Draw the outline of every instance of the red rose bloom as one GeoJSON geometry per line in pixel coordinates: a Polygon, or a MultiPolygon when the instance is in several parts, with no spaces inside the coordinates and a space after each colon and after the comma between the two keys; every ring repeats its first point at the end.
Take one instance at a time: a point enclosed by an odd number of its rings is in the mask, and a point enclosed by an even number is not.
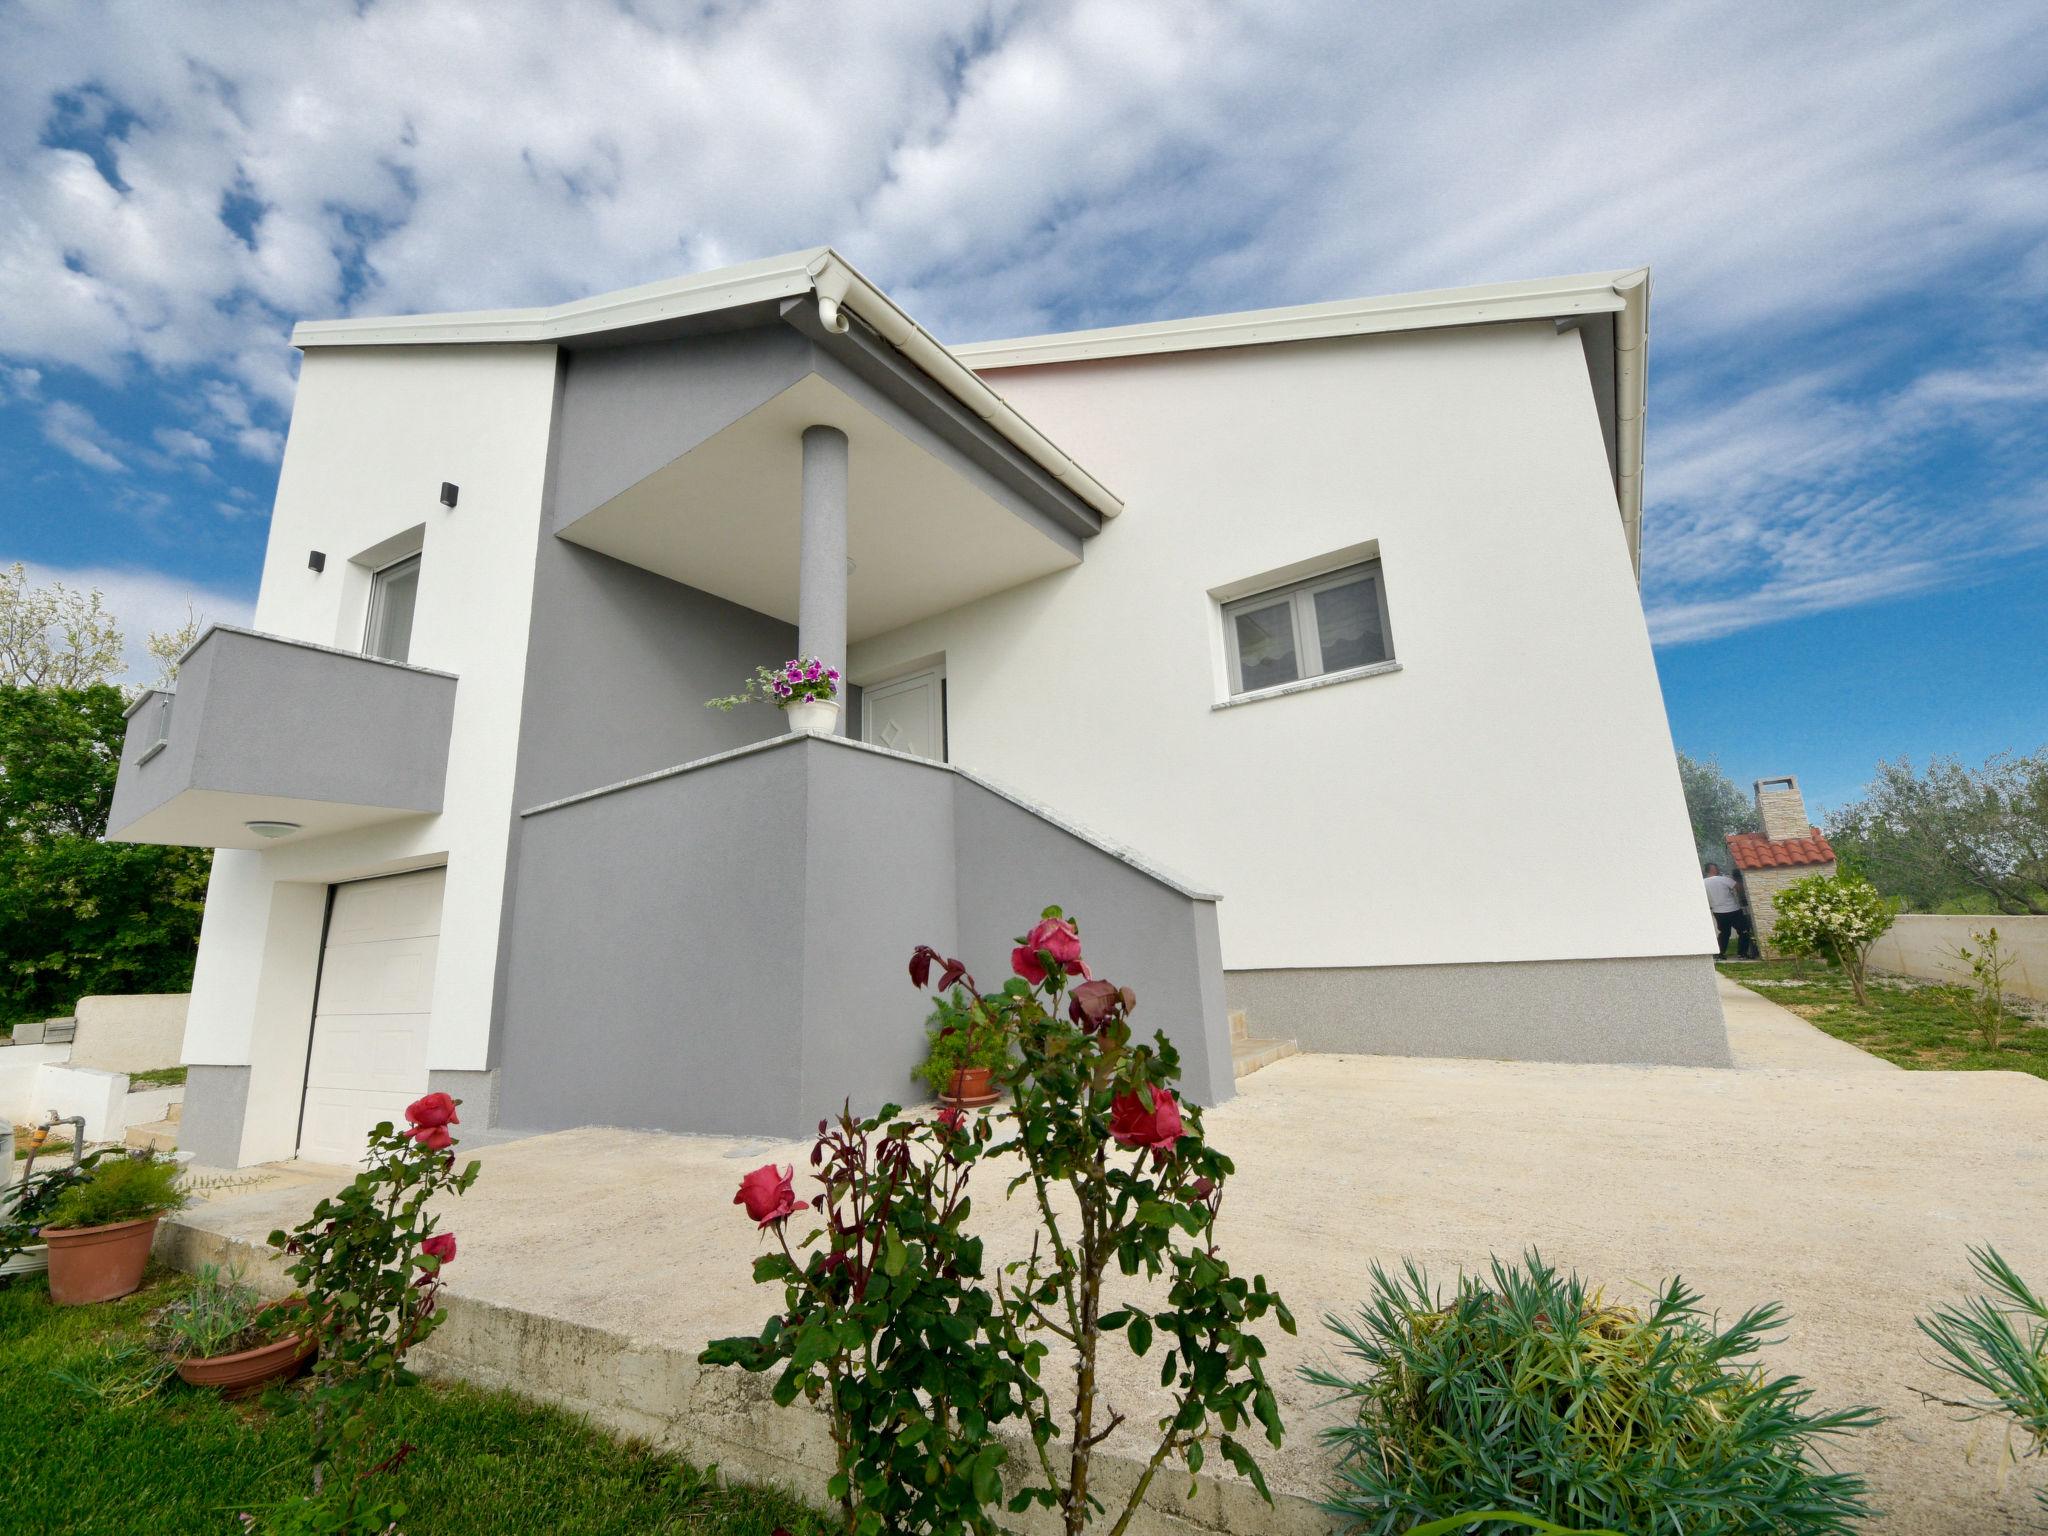
{"type": "Polygon", "coordinates": [[[445,1150],[453,1144],[454,1138],[443,1125],[421,1125],[413,1128],[405,1133],[418,1144],[432,1151],[445,1150]]]}
{"type": "Polygon", "coordinates": [[[1112,1102],[1111,1135],[1118,1144],[1127,1148],[1147,1147],[1162,1152],[1170,1150],[1185,1131],[1175,1096],[1168,1090],[1145,1085],[1132,1092],[1117,1096],[1112,1102]]]}
{"type": "Polygon", "coordinates": [[[751,1171],[742,1180],[732,1203],[744,1206],[748,1214],[762,1228],[785,1219],[801,1207],[793,1192],[793,1168],[780,1173],[772,1163],[751,1171]]]}
{"type": "Polygon", "coordinates": [[[965,1120],[965,1112],[957,1107],[948,1107],[937,1115],[936,1122],[947,1131],[958,1131],[963,1127],[965,1120]]]}
{"type": "Polygon", "coordinates": [[[406,1107],[406,1117],[412,1126],[433,1128],[460,1123],[456,1102],[446,1092],[432,1092],[406,1107]]]}
{"type": "Polygon", "coordinates": [[[428,1237],[421,1243],[421,1252],[436,1259],[443,1268],[454,1261],[457,1254],[457,1242],[455,1234],[451,1232],[441,1232],[428,1237]]]}
{"type": "Polygon", "coordinates": [[[1046,918],[1034,927],[1021,945],[1013,950],[1012,961],[1014,972],[1035,986],[1044,982],[1047,972],[1040,952],[1048,954],[1069,974],[1088,978],[1089,972],[1081,957],[1081,948],[1077,928],[1066,919],[1046,918]]]}

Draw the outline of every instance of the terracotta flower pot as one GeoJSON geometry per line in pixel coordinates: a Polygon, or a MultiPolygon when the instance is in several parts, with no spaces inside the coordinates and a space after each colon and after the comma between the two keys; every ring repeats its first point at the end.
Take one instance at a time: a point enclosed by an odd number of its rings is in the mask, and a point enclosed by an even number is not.
{"type": "Polygon", "coordinates": [[[49,1249],[49,1283],[51,1298],[56,1305],[77,1305],[101,1302],[127,1295],[140,1287],[159,1218],[153,1216],[137,1220],[79,1229],[44,1228],[40,1234],[49,1249]]]}
{"type": "Polygon", "coordinates": [[[991,1086],[991,1069],[982,1067],[957,1068],[953,1076],[949,1092],[942,1096],[942,1101],[949,1106],[959,1108],[979,1108],[995,1103],[1000,1095],[991,1086]]]}
{"type": "MultiPolygon", "coordinates": [[[[178,1361],[176,1369],[181,1379],[194,1386],[217,1388],[223,1397],[233,1398],[247,1395],[272,1382],[294,1377],[310,1365],[318,1351],[318,1340],[308,1332],[294,1332],[253,1348],[221,1356],[178,1361]]],[[[301,1296],[275,1303],[264,1311],[299,1310],[307,1305],[301,1296]]]]}

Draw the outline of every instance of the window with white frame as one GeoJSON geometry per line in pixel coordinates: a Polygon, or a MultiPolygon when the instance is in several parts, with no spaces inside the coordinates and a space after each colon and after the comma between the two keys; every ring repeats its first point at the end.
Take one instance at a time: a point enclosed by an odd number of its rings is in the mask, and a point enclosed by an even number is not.
{"type": "Polygon", "coordinates": [[[379,569],[373,575],[364,646],[365,654],[400,663],[408,662],[418,588],[420,557],[416,554],[379,569]]]}
{"type": "Polygon", "coordinates": [[[1392,661],[1393,654],[1380,561],[1372,560],[1225,603],[1223,617],[1234,697],[1392,661]]]}

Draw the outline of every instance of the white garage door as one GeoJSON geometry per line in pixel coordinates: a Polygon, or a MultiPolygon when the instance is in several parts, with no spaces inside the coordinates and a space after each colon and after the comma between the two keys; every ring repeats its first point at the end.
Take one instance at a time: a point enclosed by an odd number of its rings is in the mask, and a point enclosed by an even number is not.
{"type": "Polygon", "coordinates": [[[426,1048],[446,871],[438,869],[335,886],[316,1003],[299,1140],[300,1158],[347,1166],[364,1158],[367,1133],[381,1120],[401,1123],[405,1106],[427,1090],[426,1048]]]}

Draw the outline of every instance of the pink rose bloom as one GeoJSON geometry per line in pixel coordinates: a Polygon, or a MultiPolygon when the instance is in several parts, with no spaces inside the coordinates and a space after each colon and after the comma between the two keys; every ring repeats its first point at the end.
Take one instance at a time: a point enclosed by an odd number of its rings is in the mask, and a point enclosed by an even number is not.
{"type": "Polygon", "coordinates": [[[440,1151],[449,1148],[455,1140],[444,1125],[420,1125],[404,1133],[421,1146],[432,1151],[440,1151]]]}
{"type": "Polygon", "coordinates": [[[1177,1102],[1171,1091],[1144,1085],[1133,1092],[1120,1095],[1112,1101],[1111,1136],[1118,1144],[1127,1148],[1150,1148],[1160,1152],[1169,1151],[1185,1132],[1177,1102]]]}
{"type": "Polygon", "coordinates": [[[443,1268],[454,1261],[457,1254],[457,1242],[455,1234],[451,1232],[441,1232],[428,1237],[421,1243],[421,1252],[436,1259],[443,1268]]]}
{"type": "Polygon", "coordinates": [[[1047,917],[1032,929],[1021,946],[1012,951],[1013,972],[1035,986],[1045,981],[1046,970],[1038,952],[1045,951],[1069,974],[1088,978],[1090,973],[1081,957],[1081,947],[1077,929],[1070,921],[1047,917]]]}
{"type": "Polygon", "coordinates": [[[451,1096],[442,1091],[428,1094],[409,1105],[405,1112],[407,1120],[415,1127],[436,1127],[459,1123],[456,1103],[451,1096]]]}
{"type": "Polygon", "coordinates": [[[762,1228],[781,1221],[802,1208],[793,1191],[793,1169],[779,1172],[772,1163],[751,1171],[742,1180],[732,1203],[744,1206],[748,1215],[762,1228]]]}

